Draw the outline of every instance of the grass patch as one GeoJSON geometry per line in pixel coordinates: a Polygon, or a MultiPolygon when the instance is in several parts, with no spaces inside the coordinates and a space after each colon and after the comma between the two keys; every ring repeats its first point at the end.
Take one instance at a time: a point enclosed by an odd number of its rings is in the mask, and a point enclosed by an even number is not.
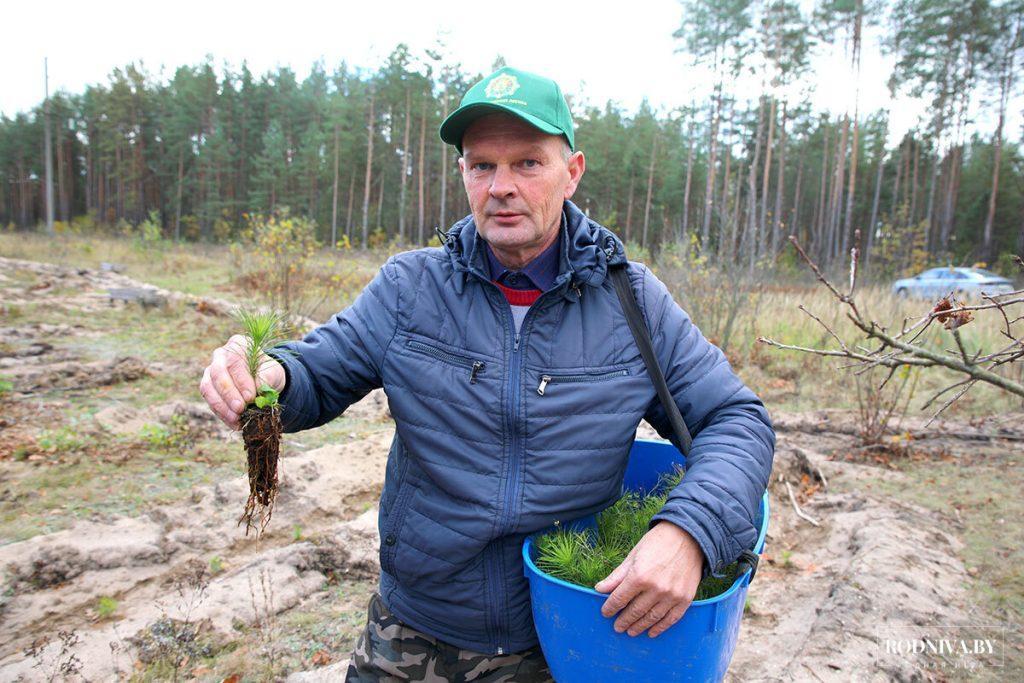
{"type": "Polygon", "coordinates": [[[69,425],[63,425],[53,429],[44,430],[36,439],[37,448],[46,453],[59,455],[78,452],[86,449],[94,443],[93,439],[73,423],[69,425]]]}
{"type": "Polygon", "coordinates": [[[196,243],[175,244],[167,241],[144,243],[134,240],[109,236],[64,234],[54,240],[40,233],[19,232],[15,233],[0,233],[0,252],[11,258],[48,262],[70,267],[99,269],[101,261],[123,265],[125,275],[143,280],[160,287],[201,295],[214,293],[229,282],[229,251],[227,246],[196,243]]]}
{"type": "Polygon", "coordinates": [[[97,616],[102,620],[111,618],[116,612],[119,606],[117,600],[108,596],[101,596],[97,601],[95,609],[97,616]]]}
{"type": "Polygon", "coordinates": [[[137,442],[109,438],[93,443],[86,449],[52,462],[33,463],[28,469],[20,462],[0,463],[0,478],[4,479],[8,493],[0,503],[0,545],[67,528],[80,519],[109,519],[120,515],[135,517],[156,506],[188,500],[194,487],[243,476],[244,464],[230,445],[217,440],[198,441],[190,454],[170,459],[164,449],[148,449],[137,442]]]}

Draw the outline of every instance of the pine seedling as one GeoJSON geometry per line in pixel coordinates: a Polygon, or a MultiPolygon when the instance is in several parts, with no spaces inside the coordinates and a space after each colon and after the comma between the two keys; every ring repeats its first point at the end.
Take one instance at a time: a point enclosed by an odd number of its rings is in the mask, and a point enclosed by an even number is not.
{"type": "MultiPolygon", "coordinates": [[[[611,506],[596,515],[596,528],[580,531],[572,531],[561,526],[536,538],[536,566],[545,573],[568,582],[587,587],[591,587],[611,574],[648,531],[651,519],[664,507],[670,493],[682,480],[683,471],[677,468],[673,473],[662,475],[651,492],[640,493],[627,491],[611,506]]],[[[708,599],[727,591],[736,579],[737,562],[725,567],[723,579],[708,575],[699,585],[695,596],[696,600],[708,599]]]]}
{"type": "Polygon", "coordinates": [[[573,570],[578,560],[592,545],[586,531],[576,531],[564,528],[560,528],[538,538],[538,555],[537,564],[542,570],[554,576],[570,581],[575,577],[573,570]]]}
{"type": "Polygon", "coordinates": [[[260,368],[268,351],[290,338],[288,324],[284,315],[278,312],[240,308],[233,314],[245,332],[247,343],[243,353],[247,369],[257,387],[257,392],[253,402],[257,408],[273,407],[278,404],[279,395],[276,389],[259,381],[258,376],[260,368]]]}
{"type": "Polygon", "coordinates": [[[270,521],[278,489],[278,464],[282,427],[280,416],[279,391],[259,379],[259,371],[268,351],[289,338],[286,320],[282,313],[241,308],[233,314],[244,330],[247,345],[242,351],[246,366],[257,388],[256,396],[241,414],[242,434],[247,454],[248,476],[250,493],[238,525],[245,524],[246,536],[253,528],[261,535],[270,521]]]}

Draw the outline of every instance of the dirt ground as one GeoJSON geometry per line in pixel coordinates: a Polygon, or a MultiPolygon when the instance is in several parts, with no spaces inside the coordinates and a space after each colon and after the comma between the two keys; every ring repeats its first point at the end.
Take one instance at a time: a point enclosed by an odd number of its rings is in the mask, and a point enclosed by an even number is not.
{"type": "MultiPolygon", "coordinates": [[[[246,496],[240,439],[212,417],[195,389],[212,341],[228,337],[227,303],[157,290],[166,301],[153,311],[133,302],[110,302],[109,289],[146,286],[110,271],[73,269],[0,258],[0,384],[3,409],[0,420],[0,680],[272,680],[337,681],[360,628],[377,573],[376,507],[393,429],[383,392],[374,392],[329,427],[285,437],[280,494],[267,536],[247,538],[236,524],[246,496]],[[155,338],[179,351],[169,355],[140,341],[155,338]]],[[[728,681],[823,680],[1023,680],[1024,664],[1020,619],[1024,611],[1022,474],[1024,438],[1021,415],[930,426],[910,419],[884,448],[863,449],[850,413],[773,414],[779,440],[770,489],[771,518],[765,553],[751,590],[728,681]],[[900,645],[953,637],[991,645],[993,652],[946,654],[899,651],[900,645]]],[[[639,437],[655,436],[642,424],[639,437]]]]}

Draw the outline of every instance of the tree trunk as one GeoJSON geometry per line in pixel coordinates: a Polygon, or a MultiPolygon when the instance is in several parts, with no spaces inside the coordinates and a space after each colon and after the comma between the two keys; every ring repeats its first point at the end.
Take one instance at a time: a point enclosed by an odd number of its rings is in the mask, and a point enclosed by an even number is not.
{"type": "Polygon", "coordinates": [[[652,137],[652,146],[647,185],[647,191],[645,205],[644,220],[641,246],[646,249],[648,245],[648,235],[649,217],[653,191],[653,182],[657,151],[658,139],[658,132],[656,129],[652,137]]]}
{"type": "Polygon", "coordinates": [[[764,96],[759,98],[758,121],[753,155],[748,174],[748,192],[747,201],[748,213],[746,219],[747,228],[744,234],[744,239],[746,243],[748,263],[748,267],[752,272],[757,256],[757,248],[760,241],[757,228],[758,215],[757,208],[757,197],[756,176],[759,168],[761,145],[761,139],[764,129],[764,96]]]}
{"type": "MultiPolygon", "coordinates": [[[[929,186],[925,220],[926,220],[927,241],[929,254],[934,254],[937,246],[935,236],[936,230],[933,229],[934,221],[934,202],[936,186],[941,179],[940,177],[942,170],[940,162],[944,157],[940,152],[939,140],[942,139],[936,134],[936,147],[933,154],[932,167],[929,179],[929,186]]],[[[917,167],[916,166],[917,159],[915,159],[915,191],[917,183],[916,176],[917,167]]],[[[918,145],[918,154],[920,154],[920,145],[918,145]]]]}
{"type": "MultiPolygon", "coordinates": [[[[722,190],[720,195],[722,204],[721,215],[724,219],[719,223],[723,226],[719,234],[716,252],[720,260],[727,259],[731,260],[734,255],[734,246],[729,244],[728,251],[724,251],[726,242],[735,236],[735,226],[727,222],[729,209],[728,205],[729,199],[732,195],[730,186],[731,176],[731,160],[732,154],[727,143],[725,147],[722,190]],[[724,233],[727,226],[729,233],[724,233]]],[[[702,247],[703,253],[709,253],[709,247],[702,247]]]]}
{"type": "Polygon", "coordinates": [[[398,229],[399,233],[399,241],[404,244],[406,240],[406,226],[407,184],[409,169],[409,146],[411,115],[411,91],[407,88],[406,95],[406,99],[405,122],[401,158],[402,162],[399,203],[399,225],[398,229]]]}
{"type": "Polygon", "coordinates": [[[369,213],[370,189],[371,185],[374,139],[374,126],[375,122],[374,113],[375,96],[371,93],[370,100],[369,118],[368,129],[368,149],[367,153],[362,212],[362,224],[361,245],[363,249],[367,249],[368,241],[369,213]]]}
{"type": "Polygon", "coordinates": [[[806,146],[802,146],[801,153],[796,179],[792,212],[792,217],[789,226],[788,234],[796,235],[803,241],[808,231],[801,230],[800,219],[800,214],[802,191],[803,175],[806,153],[806,146]]]}
{"type": "MultiPolygon", "coordinates": [[[[732,213],[732,218],[730,222],[730,232],[728,240],[729,244],[730,257],[727,263],[738,263],[742,257],[738,252],[739,247],[738,240],[738,236],[741,217],[741,201],[743,177],[743,165],[740,159],[737,170],[732,213]]],[[[727,205],[722,207],[727,210],[727,205]]]]}
{"type": "Polygon", "coordinates": [[[383,210],[383,201],[386,175],[382,172],[380,175],[377,206],[375,220],[375,226],[377,230],[381,230],[383,226],[382,214],[383,210]]]}
{"type": "MultiPolygon", "coordinates": [[[[891,221],[894,226],[897,222],[898,209],[901,205],[900,198],[901,180],[905,178],[904,166],[909,164],[907,149],[906,137],[901,142],[897,159],[892,198],[892,203],[890,209],[891,221]]],[[[903,180],[904,184],[907,182],[903,180]]]]}
{"type": "MultiPolygon", "coordinates": [[[[991,187],[983,235],[982,259],[988,264],[992,262],[995,256],[992,237],[1002,155],[1002,135],[1009,94],[1013,90],[1014,70],[1014,63],[1017,50],[1010,48],[1002,61],[1002,68],[999,80],[1000,91],[998,121],[993,141],[993,167],[991,187]]],[[[1022,21],[1018,15],[1011,45],[1015,46],[1019,44],[1022,21]]]]}
{"type": "Polygon", "coordinates": [[[352,216],[354,208],[354,195],[356,175],[353,168],[353,170],[350,174],[350,185],[348,195],[348,199],[346,215],[346,236],[348,241],[348,245],[351,246],[352,234],[352,216]]]}
{"type": "Polygon", "coordinates": [[[709,153],[706,172],[706,178],[701,239],[701,245],[708,245],[710,237],[710,227],[713,209],[719,120],[722,101],[722,81],[721,76],[715,86],[715,101],[713,107],[711,119],[709,147],[709,153]]]}
{"type": "Polygon", "coordinates": [[[867,227],[867,238],[863,256],[864,267],[867,268],[869,264],[875,232],[877,231],[877,220],[879,207],[880,191],[883,179],[885,160],[885,146],[883,137],[878,149],[876,179],[873,197],[870,223],[867,227]]]}
{"type": "Polygon", "coordinates": [[[86,160],[85,164],[86,172],[86,188],[85,197],[87,214],[92,212],[96,206],[96,172],[93,152],[93,148],[96,143],[93,126],[87,126],[87,133],[89,144],[86,149],[86,160]]]}
{"type": "Polygon", "coordinates": [[[179,154],[177,172],[176,203],[175,216],[175,241],[180,243],[181,235],[182,197],[183,181],[184,151],[184,144],[179,149],[179,154]]]}
{"type": "Polygon", "coordinates": [[[426,105],[425,100],[421,103],[421,118],[418,160],[418,221],[417,244],[422,246],[424,242],[425,220],[424,166],[425,148],[426,114],[426,105]]]}
{"type": "Polygon", "coordinates": [[[62,132],[63,126],[59,125],[55,127],[56,133],[56,138],[55,143],[57,168],[56,173],[57,193],[57,204],[59,204],[59,209],[60,220],[67,221],[66,203],[65,162],[63,138],[62,132]]]}
{"type": "Polygon", "coordinates": [[[125,209],[124,208],[124,189],[123,184],[124,172],[122,163],[123,159],[122,152],[122,140],[119,136],[115,150],[116,182],[115,212],[117,219],[124,218],[125,209]]]}
{"type": "MultiPolygon", "coordinates": [[[[96,173],[96,197],[97,221],[102,224],[107,222],[107,210],[106,174],[102,166],[96,173]]],[[[101,166],[100,161],[96,159],[96,165],[101,166]]]]}
{"type": "Polygon", "coordinates": [[[692,119],[689,126],[688,143],[687,165],[683,204],[683,212],[681,224],[681,239],[686,239],[687,235],[690,206],[690,197],[693,165],[694,149],[694,122],[692,119]]]}
{"type": "Polygon", "coordinates": [[[785,181],[786,148],[787,140],[786,130],[787,110],[786,102],[784,102],[782,112],[779,135],[779,148],[778,167],[776,179],[776,194],[772,219],[771,236],[771,247],[770,251],[773,261],[779,251],[779,238],[782,224],[783,204],[785,181]]]}
{"type": "Polygon", "coordinates": [[[633,213],[634,196],[635,176],[631,174],[627,206],[627,212],[626,216],[624,241],[628,243],[630,239],[631,231],[632,211],[633,213]]]}
{"type": "Polygon", "coordinates": [[[760,209],[757,252],[759,256],[763,254],[767,237],[767,213],[772,155],[776,114],[777,99],[772,95],[769,113],[769,124],[765,149],[765,160],[762,174],[761,205],[760,209]]]}
{"type": "Polygon", "coordinates": [[[826,127],[823,138],[821,158],[821,171],[819,185],[819,189],[814,218],[811,229],[811,242],[817,248],[815,252],[820,261],[825,254],[827,244],[824,221],[828,179],[829,178],[830,140],[831,128],[826,127]]]}
{"type": "Polygon", "coordinates": [[[337,121],[334,126],[334,144],[333,167],[332,204],[331,233],[331,249],[336,248],[337,242],[337,229],[339,182],[339,149],[340,145],[339,136],[339,126],[337,121]]]}
{"type": "MultiPolygon", "coordinates": [[[[849,244],[848,239],[852,237],[854,197],[858,162],[859,128],[859,111],[856,105],[855,110],[853,126],[852,146],[850,160],[850,169],[848,183],[843,233],[843,253],[847,252],[849,244]]],[[[861,245],[853,245],[858,247],[861,245]]]]}
{"type": "MultiPolygon", "coordinates": [[[[921,143],[912,138],[911,145],[911,154],[913,158],[912,166],[911,185],[911,194],[909,216],[909,225],[916,226],[917,222],[917,203],[919,187],[919,168],[921,152],[921,143]]],[[[928,229],[926,226],[926,233],[925,237],[927,242],[928,229]]]]}
{"type": "Polygon", "coordinates": [[[949,238],[953,232],[956,208],[962,172],[963,144],[959,144],[954,147],[950,156],[949,179],[944,198],[944,203],[942,219],[941,241],[943,250],[949,251],[949,238]]]}
{"type": "MultiPolygon", "coordinates": [[[[50,101],[48,95],[48,75],[46,76],[46,98],[44,104],[44,145],[45,201],[46,233],[51,236],[55,235],[54,220],[53,165],[51,130],[50,101]]],[[[46,68],[44,59],[44,73],[46,68]]]]}
{"type": "Polygon", "coordinates": [[[18,191],[19,227],[24,228],[28,227],[29,223],[28,211],[31,201],[28,195],[28,179],[23,159],[19,159],[17,166],[18,166],[18,191]]]}
{"type": "Polygon", "coordinates": [[[830,206],[830,227],[831,261],[837,259],[840,253],[845,250],[846,236],[842,232],[842,227],[841,223],[845,174],[846,166],[846,159],[849,137],[849,115],[844,115],[843,125],[836,155],[835,176],[833,183],[833,191],[830,206]]]}
{"type": "MultiPolygon", "coordinates": [[[[448,162],[448,153],[449,145],[446,143],[442,143],[442,148],[440,182],[440,199],[439,226],[443,229],[447,229],[447,219],[446,210],[447,206],[448,162]]],[[[448,92],[446,83],[443,101],[443,115],[442,119],[447,118],[449,99],[448,92]]]]}

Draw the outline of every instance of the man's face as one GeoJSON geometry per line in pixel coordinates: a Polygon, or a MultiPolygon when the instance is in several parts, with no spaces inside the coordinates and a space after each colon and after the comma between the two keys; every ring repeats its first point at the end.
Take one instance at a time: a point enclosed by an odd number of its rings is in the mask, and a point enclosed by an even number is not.
{"type": "Polygon", "coordinates": [[[554,241],[559,228],[563,201],[573,195],[585,168],[582,151],[570,154],[563,137],[546,134],[513,116],[502,114],[489,114],[474,121],[465,131],[462,142],[463,152],[459,165],[478,232],[507,267],[522,267],[554,241]]]}

